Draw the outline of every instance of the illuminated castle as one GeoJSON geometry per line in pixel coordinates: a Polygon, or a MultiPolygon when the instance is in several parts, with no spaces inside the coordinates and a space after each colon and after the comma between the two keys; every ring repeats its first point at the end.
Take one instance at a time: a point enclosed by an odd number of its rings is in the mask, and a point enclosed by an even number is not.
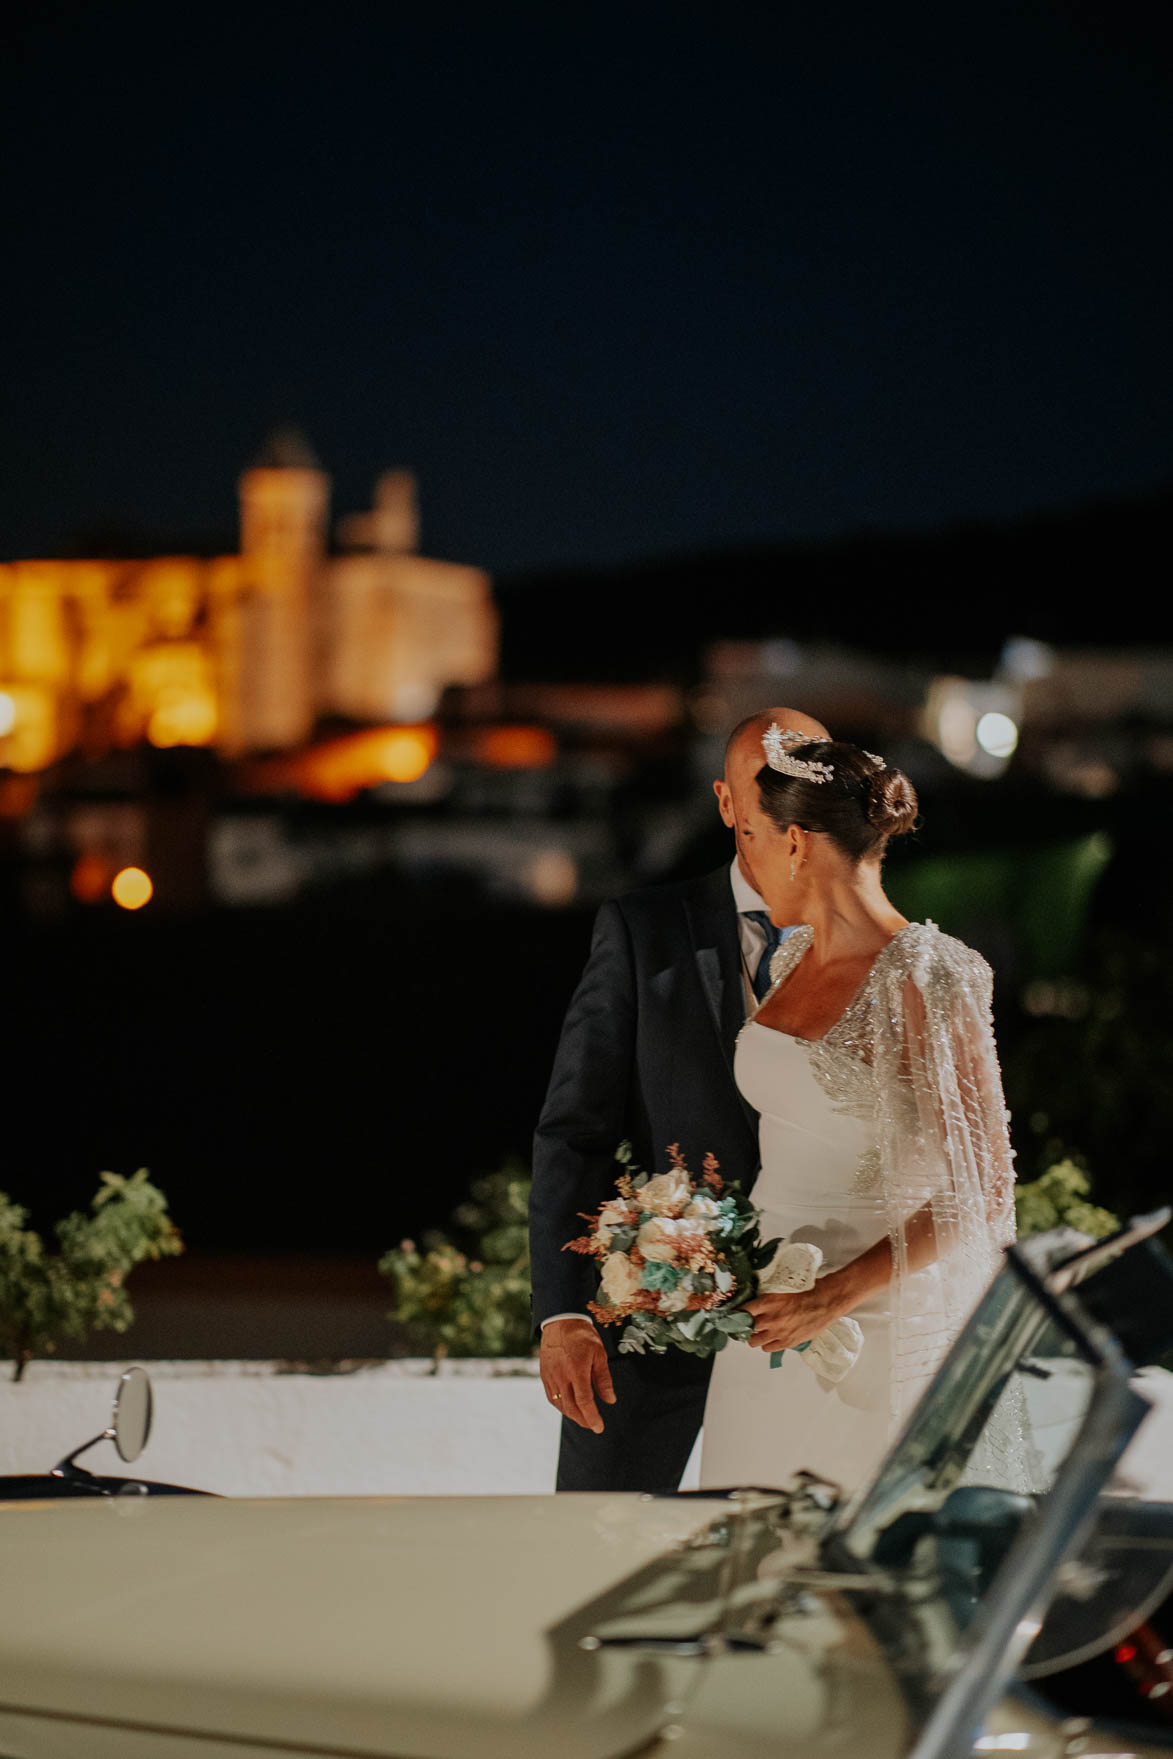
{"type": "Polygon", "coordinates": [[[485,683],[496,674],[498,627],[488,576],[474,568],[426,559],[416,554],[418,531],[413,477],[399,470],[379,478],[373,511],[340,522],[338,555],[327,553],[330,481],[297,435],[282,434],[240,479],[241,553],[209,560],[180,556],[137,561],[22,561],[0,566],[0,768],[37,771],[75,747],[210,745],[226,756],[290,749],[308,741],[319,717],[335,716],[366,724],[423,720],[432,713],[445,685],[485,683]]]}

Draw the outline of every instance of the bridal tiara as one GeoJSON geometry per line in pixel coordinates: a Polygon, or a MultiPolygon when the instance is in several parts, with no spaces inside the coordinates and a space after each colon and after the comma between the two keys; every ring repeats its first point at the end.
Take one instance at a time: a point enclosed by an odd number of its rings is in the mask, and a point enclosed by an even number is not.
{"type": "Polygon", "coordinates": [[[781,729],[775,721],[763,736],[762,743],[768,765],[777,772],[821,784],[833,778],[834,772],[832,765],[810,760],[803,760],[791,755],[787,745],[812,743],[808,735],[799,734],[794,729],[781,729]]]}
{"type": "MultiPolygon", "coordinates": [[[[808,735],[789,728],[782,728],[774,721],[762,738],[762,743],[768,765],[777,772],[821,785],[834,777],[834,766],[814,760],[804,760],[792,755],[791,747],[814,743],[808,735]]],[[[865,750],[863,754],[877,771],[886,770],[886,762],[881,756],[865,750]]]]}

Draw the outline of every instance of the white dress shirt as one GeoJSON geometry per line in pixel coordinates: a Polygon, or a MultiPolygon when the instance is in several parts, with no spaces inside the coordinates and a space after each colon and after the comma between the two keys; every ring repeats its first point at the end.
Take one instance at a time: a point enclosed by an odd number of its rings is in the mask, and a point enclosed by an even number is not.
{"type": "MultiPolygon", "coordinates": [[[[731,888],[738,915],[738,929],[742,961],[743,1004],[747,1018],[757,1003],[751,982],[766,945],[766,932],[762,924],[750,920],[745,913],[751,911],[763,911],[767,908],[764,901],[742,874],[736,855],[730,867],[731,888]]],[[[551,1315],[541,1322],[541,1329],[557,1320],[580,1319],[593,1323],[589,1315],[575,1311],[551,1315]]],[[[793,930],[781,930],[783,937],[793,930]]]]}
{"type": "Polygon", "coordinates": [[[742,959],[743,1001],[747,1018],[757,1003],[751,982],[766,945],[766,931],[762,924],[749,919],[747,912],[768,910],[765,902],[745,878],[735,856],[730,869],[731,884],[735,905],[738,912],[738,928],[742,959]]]}

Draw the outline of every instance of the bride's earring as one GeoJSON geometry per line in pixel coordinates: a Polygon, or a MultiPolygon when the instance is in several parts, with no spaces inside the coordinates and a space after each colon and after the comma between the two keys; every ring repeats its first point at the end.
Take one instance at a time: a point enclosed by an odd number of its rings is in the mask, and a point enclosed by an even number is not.
{"type": "Polygon", "coordinates": [[[796,881],[797,873],[796,860],[792,859],[790,866],[790,878],[792,884],[796,881]]]}

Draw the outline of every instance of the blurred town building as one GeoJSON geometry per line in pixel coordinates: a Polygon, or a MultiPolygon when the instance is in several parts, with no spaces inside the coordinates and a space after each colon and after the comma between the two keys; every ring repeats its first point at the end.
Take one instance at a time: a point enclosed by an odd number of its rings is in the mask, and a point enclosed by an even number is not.
{"type": "Polygon", "coordinates": [[[1147,776],[1173,776],[1173,648],[1061,648],[1022,636],[1007,637],[992,671],[959,675],[938,671],[928,658],[911,654],[900,658],[828,642],[799,643],[789,639],[714,642],[706,651],[702,679],[690,702],[697,726],[719,745],[729,727],[764,703],[791,701],[821,718],[840,737],[873,739],[920,784],[953,774],[993,782],[1014,765],[1060,792],[1103,799],[1147,776]]]}
{"type": "Polygon", "coordinates": [[[420,557],[414,481],[409,472],[394,471],[379,478],[372,512],[341,520],[334,554],[329,543],[330,481],[300,435],[281,432],[239,480],[241,550],[227,557],[162,556],[145,560],[32,560],[0,565],[0,767],[20,773],[39,772],[75,747],[91,753],[148,743],[154,747],[207,746],[229,758],[302,746],[325,717],[364,723],[419,721],[432,714],[445,687],[491,681],[497,668],[498,624],[489,578],[479,569],[420,557]]]}
{"type": "Polygon", "coordinates": [[[91,908],[173,912],[281,908],[328,897],[349,908],[383,910],[395,888],[560,911],[718,862],[727,848],[711,794],[731,727],[766,704],[794,703],[908,771],[935,826],[954,824],[953,842],[980,844],[968,869],[943,847],[919,861],[917,910],[955,921],[993,951],[991,912],[1032,950],[1023,968],[1065,970],[1071,950],[1036,928],[1031,898],[1056,895],[1050,852],[1039,856],[1034,889],[1021,882],[1026,841],[1058,847],[1076,925],[1112,847],[1099,832],[1137,790],[1173,780],[1173,651],[1060,649],[1020,635],[947,671],[936,654],[867,649],[784,631],[760,639],[712,639],[711,617],[695,621],[688,664],[666,664],[657,647],[636,668],[580,659],[565,631],[590,625],[581,592],[501,590],[511,632],[535,619],[547,630],[546,674],[500,665],[499,615],[483,571],[420,556],[415,480],[406,470],[380,476],[371,509],[330,524],[330,480],[298,434],[278,434],[240,480],[240,546],[236,555],[25,561],[0,566],[0,877],[30,915],[48,920],[91,908]],[[990,867],[989,838],[1016,853],[990,867]],[[979,818],[995,794],[1001,804],[979,835],[979,818]]]}

